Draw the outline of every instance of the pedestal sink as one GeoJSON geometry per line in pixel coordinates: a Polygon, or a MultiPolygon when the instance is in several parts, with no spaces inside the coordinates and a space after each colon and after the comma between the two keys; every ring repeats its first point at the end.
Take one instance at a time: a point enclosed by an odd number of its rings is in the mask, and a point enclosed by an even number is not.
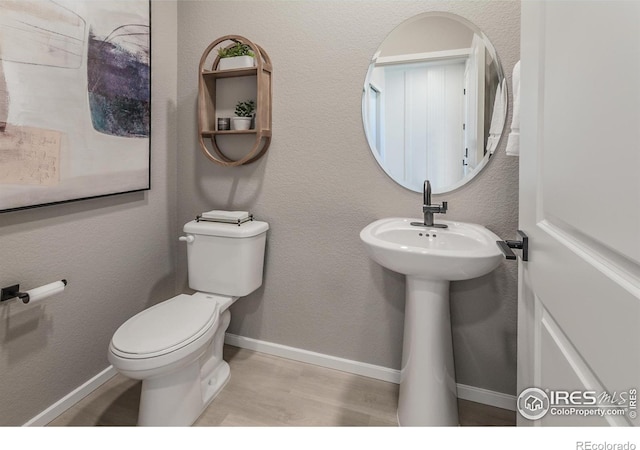
{"type": "Polygon", "coordinates": [[[403,426],[437,426],[458,425],[457,396],[453,357],[449,300],[449,281],[470,279],[484,275],[492,271],[501,263],[503,256],[496,244],[499,237],[481,225],[450,221],[437,221],[448,228],[436,228],[410,225],[419,219],[397,218],[389,218],[376,221],[365,227],[360,234],[369,255],[375,262],[389,269],[407,275],[403,350],[398,409],[398,423],[403,426]]]}

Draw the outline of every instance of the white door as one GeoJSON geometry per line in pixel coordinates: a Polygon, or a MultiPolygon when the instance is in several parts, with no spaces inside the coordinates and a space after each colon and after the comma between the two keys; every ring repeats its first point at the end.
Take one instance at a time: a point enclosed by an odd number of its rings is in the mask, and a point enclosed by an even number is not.
{"type": "MultiPolygon", "coordinates": [[[[640,386],[640,2],[586,1],[576,2],[522,1],[521,76],[520,228],[530,237],[529,262],[520,262],[518,365],[518,393],[533,386],[548,393],[551,406],[560,405],[555,416],[550,410],[540,419],[528,420],[518,415],[518,425],[639,425],[634,397],[640,386]],[[593,409],[593,403],[610,406],[598,409],[609,415],[625,408],[624,415],[582,416],[593,409]],[[570,399],[565,392],[574,393],[570,399]]],[[[531,408],[540,410],[534,400],[531,408]]]]}

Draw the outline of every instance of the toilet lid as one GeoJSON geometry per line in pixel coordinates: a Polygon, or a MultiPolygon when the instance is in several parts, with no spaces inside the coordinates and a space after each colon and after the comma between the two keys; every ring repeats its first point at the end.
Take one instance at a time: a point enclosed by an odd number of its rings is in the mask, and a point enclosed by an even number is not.
{"type": "Polygon", "coordinates": [[[139,313],[128,320],[117,330],[112,339],[112,347],[119,352],[127,354],[128,357],[137,358],[157,356],[171,352],[183,347],[204,334],[215,322],[219,316],[219,303],[215,295],[190,295],[182,294],[158,304],[139,313]]]}

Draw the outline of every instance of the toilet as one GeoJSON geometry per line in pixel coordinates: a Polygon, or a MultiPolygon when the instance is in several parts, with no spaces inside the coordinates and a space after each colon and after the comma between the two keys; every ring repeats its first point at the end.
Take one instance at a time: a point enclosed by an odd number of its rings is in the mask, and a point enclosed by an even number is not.
{"type": "Polygon", "coordinates": [[[187,243],[189,287],[198,292],[191,295],[182,294],[155,305],[137,314],[120,326],[113,336],[108,351],[108,360],[118,372],[130,378],[142,380],[142,387],[138,419],[138,426],[190,426],[224,387],[230,378],[230,367],[223,359],[223,348],[225,332],[230,322],[229,307],[240,297],[248,295],[262,285],[266,235],[269,225],[265,222],[251,220],[229,223],[204,220],[200,215],[197,219],[184,225],[185,235],[179,238],[187,243]]]}

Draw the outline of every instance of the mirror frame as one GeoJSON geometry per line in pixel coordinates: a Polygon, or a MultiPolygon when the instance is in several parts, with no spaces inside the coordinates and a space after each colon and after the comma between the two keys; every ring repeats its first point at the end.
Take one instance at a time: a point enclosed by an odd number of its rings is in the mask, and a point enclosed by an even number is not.
{"type": "Polygon", "coordinates": [[[503,129],[493,152],[487,151],[474,170],[455,183],[444,187],[445,188],[434,186],[432,194],[443,194],[452,192],[464,186],[476,177],[487,165],[493,155],[505,138],[507,126],[507,120],[509,107],[508,98],[508,88],[502,64],[495,48],[484,32],[477,26],[467,19],[456,14],[442,11],[430,11],[415,15],[403,21],[392,29],[378,46],[376,51],[371,59],[365,78],[362,93],[361,107],[363,128],[369,149],[379,166],[390,179],[407,190],[422,193],[422,189],[417,190],[410,186],[395,179],[383,164],[376,149],[372,144],[367,125],[367,112],[365,108],[372,71],[375,67],[375,62],[380,52],[380,48],[388,38],[392,34],[410,23],[432,17],[442,17],[459,22],[467,27],[474,33],[482,39],[486,50],[490,55],[495,65],[499,83],[504,85],[504,94],[505,100],[503,129]]]}

